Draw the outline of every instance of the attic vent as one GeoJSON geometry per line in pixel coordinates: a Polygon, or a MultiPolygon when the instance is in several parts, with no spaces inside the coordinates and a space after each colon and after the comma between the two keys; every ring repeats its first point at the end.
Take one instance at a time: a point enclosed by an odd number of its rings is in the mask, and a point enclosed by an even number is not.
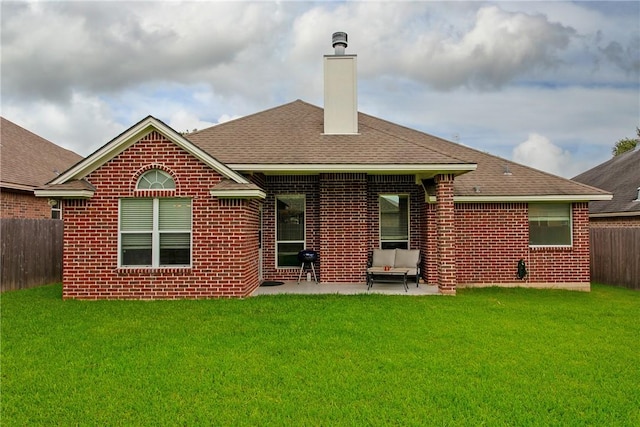
{"type": "Polygon", "coordinates": [[[511,176],[512,174],[512,172],[510,170],[508,165],[506,165],[505,164],[504,169],[503,175],[507,176],[511,176]]]}
{"type": "Polygon", "coordinates": [[[635,200],[633,201],[640,201],[640,187],[638,187],[637,190],[637,196],[635,200]]]}
{"type": "Polygon", "coordinates": [[[345,55],[345,50],[347,46],[347,41],[348,37],[346,32],[335,32],[332,36],[332,46],[335,50],[335,55],[345,55]]]}

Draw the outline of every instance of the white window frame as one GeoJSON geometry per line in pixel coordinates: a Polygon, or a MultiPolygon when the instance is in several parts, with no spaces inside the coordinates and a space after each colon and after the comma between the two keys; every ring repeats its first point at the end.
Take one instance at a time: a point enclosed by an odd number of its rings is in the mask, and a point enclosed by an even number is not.
{"type": "Polygon", "coordinates": [[[175,181],[172,176],[168,173],[160,169],[150,169],[142,174],[138,179],[136,185],[136,189],[141,190],[164,190],[162,189],[176,190],[175,181]],[[158,181],[159,180],[152,181],[147,177],[152,174],[159,175],[164,178],[162,182],[158,181]],[[145,181],[150,184],[149,188],[141,188],[141,182],[145,181]],[[160,185],[160,187],[153,187],[154,183],[160,185]]]}
{"type": "Polygon", "coordinates": [[[56,219],[62,220],[63,218],[63,213],[62,200],[60,199],[49,199],[49,204],[51,207],[51,217],[52,219],[56,219]],[[57,213],[57,218],[55,216],[54,218],[54,213],[57,213]]]}
{"type": "Polygon", "coordinates": [[[163,198],[166,200],[184,200],[189,202],[191,210],[190,214],[191,220],[189,229],[178,229],[164,230],[160,231],[159,224],[160,198],[152,198],[152,230],[121,230],[122,210],[122,201],[126,199],[119,199],[118,212],[118,257],[117,262],[119,268],[191,268],[193,261],[193,201],[192,199],[176,197],[177,198],[163,198]],[[152,246],[151,250],[152,256],[152,265],[122,265],[122,234],[134,234],[147,233],[151,232],[152,238],[152,246]],[[160,234],[170,234],[172,233],[189,233],[189,264],[178,264],[160,265],[160,234]]]}
{"type": "Polygon", "coordinates": [[[275,206],[274,205],[275,211],[275,260],[276,268],[281,269],[286,269],[297,268],[297,266],[283,266],[279,265],[279,247],[280,243],[301,243],[303,251],[306,247],[306,222],[307,218],[306,205],[306,194],[280,194],[275,196],[274,200],[275,206]],[[303,222],[303,240],[278,240],[278,226],[279,220],[278,201],[281,197],[296,198],[302,198],[304,207],[303,212],[304,217],[303,222]]]}
{"type": "Polygon", "coordinates": [[[380,201],[384,197],[392,196],[400,198],[407,198],[407,239],[406,241],[407,245],[407,249],[410,249],[411,239],[411,199],[409,194],[405,193],[382,193],[378,195],[378,214],[379,218],[378,225],[379,247],[382,248],[384,243],[388,242],[395,243],[404,242],[404,240],[383,240],[382,229],[382,214],[380,201]]]}
{"type": "Polygon", "coordinates": [[[569,202],[570,203],[529,203],[527,207],[527,212],[528,220],[527,224],[529,235],[529,248],[569,248],[573,247],[573,203],[569,202]],[[531,244],[531,216],[530,209],[531,205],[546,205],[544,204],[563,205],[568,206],[569,214],[568,220],[569,222],[569,244],[554,245],[550,244],[543,244],[541,245],[531,244]]]}

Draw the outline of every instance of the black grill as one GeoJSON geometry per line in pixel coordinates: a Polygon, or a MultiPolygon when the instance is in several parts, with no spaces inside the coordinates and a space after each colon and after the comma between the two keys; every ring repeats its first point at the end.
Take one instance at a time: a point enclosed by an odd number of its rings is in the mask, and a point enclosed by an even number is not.
{"type": "Polygon", "coordinates": [[[299,262],[303,263],[304,262],[315,262],[318,260],[319,256],[318,257],[318,252],[311,250],[302,250],[297,255],[299,262]]]}

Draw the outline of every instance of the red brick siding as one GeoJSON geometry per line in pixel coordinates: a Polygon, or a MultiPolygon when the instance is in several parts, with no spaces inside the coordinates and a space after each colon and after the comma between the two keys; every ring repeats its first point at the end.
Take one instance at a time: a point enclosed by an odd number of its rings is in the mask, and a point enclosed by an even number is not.
{"type": "Polygon", "coordinates": [[[449,174],[436,176],[436,197],[437,201],[436,206],[437,254],[437,263],[438,287],[442,293],[454,294],[456,291],[457,275],[456,245],[457,241],[455,231],[455,211],[453,199],[453,190],[454,176],[449,174]]]}
{"type": "Polygon", "coordinates": [[[369,246],[368,240],[369,234],[367,199],[367,182],[365,174],[321,174],[320,181],[320,241],[321,273],[322,280],[326,282],[364,282],[369,246]]]}
{"type": "Polygon", "coordinates": [[[621,228],[625,227],[634,228],[640,227],[640,212],[637,216],[621,217],[602,217],[590,218],[590,224],[591,228],[621,228]]]}
{"type": "Polygon", "coordinates": [[[379,196],[382,194],[409,194],[410,223],[409,221],[410,249],[421,249],[422,264],[421,271],[424,276],[427,257],[426,238],[426,218],[424,214],[425,196],[424,191],[421,186],[415,183],[415,176],[411,175],[396,176],[388,175],[381,175],[377,176],[368,176],[369,240],[370,243],[368,256],[370,257],[374,248],[380,248],[380,229],[379,196]]]}
{"type": "Polygon", "coordinates": [[[300,268],[276,268],[276,196],[285,195],[305,195],[306,208],[305,213],[305,241],[307,249],[320,251],[320,240],[319,236],[320,230],[319,201],[319,176],[266,176],[265,181],[267,196],[263,208],[263,228],[262,232],[263,240],[262,244],[263,258],[263,275],[266,280],[297,280],[300,268]]]}
{"type": "Polygon", "coordinates": [[[412,248],[422,248],[424,218],[423,212],[424,194],[421,187],[415,184],[414,176],[367,176],[360,174],[324,174],[320,176],[267,176],[264,180],[268,195],[264,205],[263,220],[263,277],[268,280],[297,280],[300,268],[276,269],[275,244],[275,196],[285,194],[304,194],[306,198],[306,248],[320,251],[319,275],[323,282],[364,282],[366,265],[373,248],[379,248],[379,215],[378,198],[380,194],[409,194],[411,215],[410,230],[410,243],[412,248]],[[324,229],[321,225],[321,201],[323,212],[324,229]],[[324,232],[327,237],[322,245],[320,237],[324,232]],[[366,199],[362,198],[366,191],[366,199]],[[321,199],[321,186],[323,190],[321,199]]]}
{"type": "Polygon", "coordinates": [[[573,282],[581,282],[586,283],[590,282],[590,255],[588,203],[575,203],[572,208],[573,226],[573,244],[571,248],[531,248],[529,252],[528,275],[527,281],[535,283],[573,282]]]}
{"type": "Polygon", "coordinates": [[[474,203],[462,204],[458,203],[456,207],[456,231],[457,241],[456,252],[458,271],[457,277],[458,283],[504,283],[516,281],[517,263],[520,258],[528,262],[529,246],[528,216],[526,203],[474,203]]]}
{"type": "Polygon", "coordinates": [[[100,298],[149,299],[232,297],[244,297],[258,286],[257,272],[258,224],[258,201],[220,200],[212,197],[208,191],[222,178],[219,174],[155,132],[153,132],[86,177],[97,188],[94,197],[85,201],[65,201],[64,209],[65,223],[65,240],[63,286],[63,298],[96,299],[100,298]],[[118,202],[120,198],[143,196],[156,197],[184,197],[192,199],[192,266],[188,268],[117,268],[118,216],[118,202]],[[176,190],[148,191],[135,191],[135,184],[140,174],[153,167],[159,167],[172,175],[176,183],[176,190]]]}
{"type": "Polygon", "coordinates": [[[0,218],[18,218],[41,219],[50,219],[52,214],[47,198],[37,198],[31,193],[16,192],[4,190],[0,191],[0,218]]]}
{"type": "Polygon", "coordinates": [[[588,210],[586,203],[576,203],[573,207],[573,245],[569,248],[529,248],[528,205],[524,203],[494,203],[464,204],[458,203],[456,207],[456,236],[457,284],[509,283],[520,282],[516,277],[518,259],[524,259],[529,273],[523,283],[556,283],[589,282],[589,243],[588,210]]]}
{"type": "Polygon", "coordinates": [[[434,285],[438,284],[437,253],[437,238],[436,215],[436,205],[433,203],[425,203],[423,210],[423,217],[425,225],[423,231],[423,238],[421,246],[422,256],[423,262],[422,275],[425,282],[434,285]]]}

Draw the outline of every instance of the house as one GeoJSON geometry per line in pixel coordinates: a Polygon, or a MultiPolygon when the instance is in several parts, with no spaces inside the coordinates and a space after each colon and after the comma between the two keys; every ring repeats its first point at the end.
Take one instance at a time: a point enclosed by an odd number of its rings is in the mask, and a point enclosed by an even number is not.
{"type": "Polygon", "coordinates": [[[50,204],[48,199],[39,198],[34,195],[34,189],[42,186],[54,178],[60,173],[81,160],[81,156],[69,150],[63,148],[25,129],[6,119],[1,116],[0,121],[1,138],[0,143],[1,150],[0,189],[0,218],[25,218],[38,219],[61,218],[61,206],[56,204],[50,204]]]}
{"type": "Polygon", "coordinates": [[[346,33],[335,33],[334,38],[335,55],[324,55],[325,104],[323,109],[299,100],[183,136],[156,118],[148,116],[37,191],[39,196],[61,200],[65,210],[64,299],[132,298],[137,299],[235,297],[249,296],[264,280],[297,280],[300,266],[296,254],[306,248],[319,252],[319,280],[326,283],[364,283],[368,259],[375,247],[421,249],[421,275],[426,283],[437,285],[442,294],[454,294],[460,286],[522,286],[590,290],[588,202],[612,197],[605,191],[551,175],[399,125],[357,111],[356,55],[345,55],[346,33]],[[521,280],[517,278],[518,261],[525,261],[529,273],[521,280]]]}
{"type": "Polygon", "coordinates": [[[640,266],[638,255],[640,251],[640,150],[636,149],[616,156],[605,162],[573,178],[575,181],[607,190],[613,194],[612,200],[596,200],[589,203],[591,258],[591,275],[594,280],[602,283],[627,287],[633,289],[640,289],[640,266]]]}
{"type": "Polygon", "coordinates": [[[606,227],[640,227],[640,149],[635,149],[613,157],[609,160],[573,178],[574,181],[597,187],[613,193],[612,200],[594,200],[589,203],[590,220],[591,226],[595,228],[606,227]]]}

